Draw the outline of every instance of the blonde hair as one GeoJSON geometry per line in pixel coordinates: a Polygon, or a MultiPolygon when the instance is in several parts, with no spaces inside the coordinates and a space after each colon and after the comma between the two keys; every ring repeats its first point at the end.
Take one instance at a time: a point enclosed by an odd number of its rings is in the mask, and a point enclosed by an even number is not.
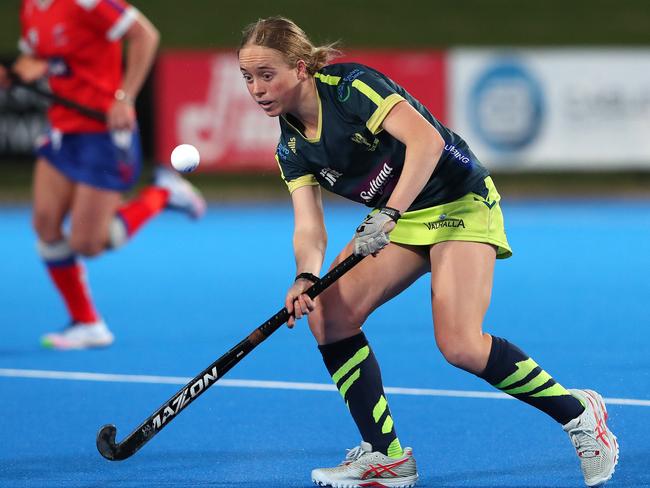
{"type": "Polygon", "coordinates": [[[295,67],[299,60],[303,60],[306,64],[308,73],[312,75],[329,63],[333,59],[343,54],[336,47],[337,43],[333,43],[322,46],[315,46],[302,29],[291,20],[281,16],[274,16],[259,20],[246,26],[242,32],[242,38],[239,49],[249,45],[255,45],[270,48],[280,52],[291,67],[295,67]]]}

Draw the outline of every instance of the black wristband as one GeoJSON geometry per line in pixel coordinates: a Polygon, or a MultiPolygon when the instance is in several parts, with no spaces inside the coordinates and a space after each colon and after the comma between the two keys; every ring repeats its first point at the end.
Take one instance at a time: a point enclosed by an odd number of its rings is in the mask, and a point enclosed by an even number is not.
{"type": "Polygon", "coordinates": [[[311,273],[307,272],[304,272],[297,275],[294,281],[296,281],[299,279],[305,279],[312,282],[313,283],[317,283],[320,279],[315,275],[311,273]]]}
{"type": "Polygon", "coordinates": [[[401,217],[401,213],[399,210],[389,207],[383,207],[380,211],[380,213],[382,213],[388,216],[395,222],[397,222],[401,217]]]}

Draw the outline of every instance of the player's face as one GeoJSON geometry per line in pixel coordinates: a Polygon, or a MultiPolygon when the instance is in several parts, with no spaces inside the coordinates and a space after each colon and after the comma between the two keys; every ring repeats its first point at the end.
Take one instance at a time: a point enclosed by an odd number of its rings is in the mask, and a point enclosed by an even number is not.
{"type": "Polygon", "coordinates": [[[280,52],[273,49],[255,45],[248,45],[239,51],[240,68],[249,92],[254,100],[264,111],[267,115],[273,117],[290,112],[294,109],[298,99],[298,88],[301,82],[297,69],[289,66],[280,52]]]}

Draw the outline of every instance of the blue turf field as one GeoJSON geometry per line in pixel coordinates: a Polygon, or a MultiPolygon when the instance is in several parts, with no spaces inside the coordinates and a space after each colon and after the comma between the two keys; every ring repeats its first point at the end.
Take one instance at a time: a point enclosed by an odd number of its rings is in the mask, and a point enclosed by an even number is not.
{"type": "MultiPolygon", "coordinates": [[[[102,351],[61,353],[39,349],[38,335],[64,324],[65,312],[36,257],[27,208],[0,209],[2,267],[0,320],[3,336],[0,346],[0,435],[0,487],[68,487],[308,487],[311,467],[336,464],[359,437],[337,392],[311,391],[294,383],[305,382],[329,385],[330,380],[304,323],[292,332],[283,328],[236,367],[225,380],[281,381],[294,390],[228,383],[212,388],[131,459],[116,464],[103,460],[95,450],[95,432],[103,423],[116,423],[119,440],[177,391],[186,380],[200,371],[279,309],[294,272],[291,244],[292,215],[288,205],[269,204],[257,206],[212,206],[206,219],[195,225],[177,214],[164,213],[122,250],[89,263],[89,276],[98,306],[118,338],[114,346],[102,351]],[[126,375],[83,380],[41,378],[53,371],[126,375]],[[161,378],[139,383],[132,375],[154,375],[161,378]],[[39,370],[35,378],[25,378],[25,370],[39,370]]],[[[650,325],[648,310],[650,255],[650,201],[554,201],[505,202],[507,231],[516,256],[497,264],[493,301],[486,322],[486,329],[519,345],[564,385],[595,388],[608,398],[644,400],[635,405],[611,404],[611,427],[619,437],[622,458],[610,487],[650,486],[647,443],[650,438],[650,325]]],[[[577,461],[567,437],[555,423],[527,405],[499,399],[390,393],[388,397],[403,445],[413,445],[423,487],[578,487],[583,485],[577,461]]],[[[427,277],[373,315],[365,329],[381,364],[386,386],[461,391],[493,391],[483,382],[446,364],[433,344],[427,277]]],[[[326,208],[330,239],[329,261],[349,237],[364,214],[363,208],[330,203],[326,208]]]]}

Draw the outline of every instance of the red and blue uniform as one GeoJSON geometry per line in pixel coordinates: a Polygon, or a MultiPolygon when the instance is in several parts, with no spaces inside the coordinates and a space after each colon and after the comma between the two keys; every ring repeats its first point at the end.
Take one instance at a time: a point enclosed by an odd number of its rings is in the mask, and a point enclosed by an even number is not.
{"type": "MultiPolygon", "coordinates": [[[[49,65],[48,80],[52,91],[57,95],[87,107],[106,113],[114,102],[114,94],[122,85],[122,52],[121,39],[137,18],[137,10],[122,0],[23,0],[20,15],[22,29],[19,47],[22,52],[47,60],[49,65]]],[[[48,111],[51,132],[38,149],[38,154],[46,158],[71,180],[106,189],[125,190],[134,184],[140,172],[141,160],[139,137],[137,132],[119,142],[108,132],[106,124],[87,117],[74,110],[54,103],[48,111]]]]}

